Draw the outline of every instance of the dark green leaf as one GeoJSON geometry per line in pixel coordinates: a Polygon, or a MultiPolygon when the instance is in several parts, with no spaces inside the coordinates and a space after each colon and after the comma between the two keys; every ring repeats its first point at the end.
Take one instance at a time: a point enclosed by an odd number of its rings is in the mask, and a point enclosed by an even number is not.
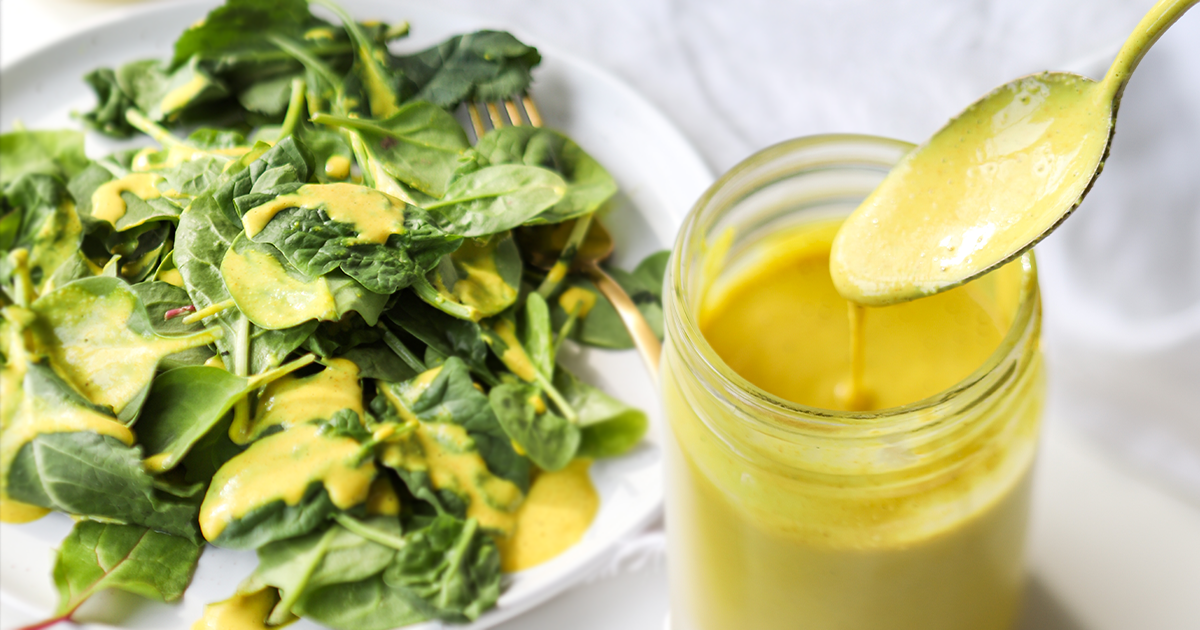
{"type": "Polygon", "coordinates": [[[184,538],[158,532],[137,526],[86,521],[76,523],[59,550],[53,573],[59,596],[59,604],[55,614],[68,614],[95,593],[111,588],[133,593],[156,601],[169,602],[177,600],[182,596],[192,578],[203,546],[184,538]]]}
{"type": "Polygon", "coordinates": [[[469,141],[463,129],[454,116],[436,105],[421,100],[401,106],[396,114],[384,120],[371,120],[326,116],[320,119],[322,123],[344,125],[360,135],[369,146],[385,171],[404,184],[433,197],[440,198],[445,194],[447,185],[457,169],[460,155],[469,147],[469,141]]]}
{"type": "Polygon", "coordinates": [[[143,469],[140,446],[129,447],[114,438],[90,432],[39,434],[18,451],[9,473],[7,493],[15,500],[76,515],[107,519],[115,522],[140,525],[198,541],[197,521],[198,505],[157,492],[152,479],[143,469]]]}
{"type": "Polygon", "coordinates": [[[528,90],[531,79],[530,70],[539,63],[541,58],[536,49],[525,45],[506,32],[481,31],[453,37],[434,47],[416,54],[396,58],[391,61],[418,90],[414,99],[428,101],[447,109],[453,109],[465,100],[496,101],[514,97],[528,90]]]}
{"type": "MultiPolygon", "coordinates": [[[[458,247],[460,239],[437,228],[426,213],[415,207],[405,207],[397,200],[372,189],[350,184],[307,185],[272,202],[287,208],[276,212],[261,230],[250,237],[255,241],[273,244],[299,271],[311,276],[322,276],[338,268],[372,292],[388,295],[406,287],[436,264],[438,260],[458,247]],[[352,215],[367,204],[374,204],[393,215],[397,222],[383,243],[365,237],[358,224],[334,220],[330,216],[352,215]],[[345,209],[333,208],[331,204],[345,204],[345,209]]],[[[247,211],[254,211],[268,199],[249,198],[237,198],[237,205],[247,211]]]]}
{"type": "Polygon", "coordinates": [[[382,573],[387,586],[413,592],[437,610],[438,617],[455,621],[474,620],[496,603],[500,592],[500,556],[493,540],[481,531],[473,519],[465,521],[442,515],[426,527],[406,536],[407,545],[397,553],[394,562],[382,573]]]}
{"type": "Polygon", "coordinates": [[[392,588],[385,584],[381,575],[376,575],[358,582],[335,584],[315,589],[304,595],[292,611],[337,630],[390,630],[433,618],[433,611],[424,601],[412,593],[392,588]]]}
{"type": "Polygon", "coordinates": [[[462,174],[451,181],[443,198],[426,206],[442,228],[451,233],[467,237],[486,236],[518,227],[558,203],[566,192],[566,182],[556,173],[545,168],[521,165],[507,164],[490,166],[462,174]]]}
{"type": "Polygon", "coordinates": [[[428,305],[411,294],[401,294],[398,298],[396,304],[387,314],[389,320],[444,356],[457,356],[463,359],[473,372],[494,381],[495,377],[486,364],[490,351],[483,338],[482,330],[478,323],[455,318],[428,305]]]}
{"type": "Polygon", "coordinates": [[[549,129],[526,126],[508,126],[488,131],[473,148],[487,164],[521,164],[544,167],[561,174],[568,186],[561,201],[528,222],[530,223],[557,223],[594,212],[617,192],[616,182],[606,170],[571,139],[560,133],[549,129]]]}
{"type": "Polygon", "coordinates": [[[148,469],[157,472],[168,470],[179,464],[195,444],[217,425],[236,403],[250,392],[309,363],[312,359],[310,354],[306,360],[299,360],[283,367],[249,378],[239,377],[221,368],[199,365],[169,370],[155,379],[136,425],[139,441],[146,451],[148,469]]]}

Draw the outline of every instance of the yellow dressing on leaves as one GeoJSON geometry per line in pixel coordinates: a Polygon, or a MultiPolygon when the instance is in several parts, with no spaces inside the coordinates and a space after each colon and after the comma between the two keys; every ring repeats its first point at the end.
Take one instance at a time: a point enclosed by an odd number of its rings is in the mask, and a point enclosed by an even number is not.
{"type": "Polygon", "coordinates": [[[363,414],[362,391],[358,376],[359,372],[357,365],[347,359],[333,359],[328,361],[326,368],[320,372],[309,376],[299,377],[289,374],[270,383],[259,397],[254,420],[250,426],[242,426],[235,422],[230,428],[230,439],[238,444],[247,444],[272,427],[281,427],[286,429],[312,421],[328,419],[341,409],[351,409],[361,418],[363,414]]]}
{"type": "Polygon", "coordinates": [[[515,374],[524,381],[529,382],[535,381],[537,377],[536,369],[517,337],[515,327],[512,322],[506,319],[499,319],[492,324],[492,329],[495,334],[506,346],[500,357],[502,362],[515,374]]]}
{"type": "Polygon", "coordinates": [[[159,104],[160,111],[166,114],[172,114],[182,109],[187,105],[209,86],[211,82],[203,75],[198,73],[185,83],[170,90],[162,99],[159,104]]]}
{"type": "Polygon", "coordinates": [[[247,236],[253,237],[260,233],[276,214],[288,208],[321,209],[331,220],[353,225],[359,235],[358,241],[365,243],[384,244],[390,235],[404,233],[404,203],[375,189],[348,183],[328,184],[309,184],[301,187],[294,193],[280,196],[273,200],[252,209],[243,216],[243,223],[247,236]]]}
{"type": "Polygon", "coordinates": [[[191,630],[265,630],[269,628],[266,621],[269,614],[279,600],[278,592],[270,587],[248,594],[239,593],[228,599],[207,605],[202,617],[191,626],[191,630]]]}
{"type": "Polygon", "coordinates": [[[109,181],[101,185],[94,191],[91,199],[92,205],[92,214],[96,219],[106,221],[114,225],[125,215],[127,208],[126,201],[121,197],[122,193],[128,192],[144,200],[156,199],[162,195],[155,185],[164,178],[153,173],[132,173],[121,178],[109,181]]]}
{"type": "Polygon", "coordinates": [[[313,319],[331,321],[338,319],[334,297],[324,277],[318,277],[306,282],[288,274],[278,259],[266,252],[251,247],[239,252],[232,246],[226,253],[221,263],[221,274],[230,293],[240,310],[257,326],[271,330],[288,328],[313,319]]]}
{"type": "Polygon", "coordinates": [[[568,313],[573,313],[580,319],[585,318],[596,303],[596,295],[589,291],[576,287],[568,287],[558,298],[560,306],[568,313]]]}
{"type": "Polygon", "coordinates": [[[380,389],[414,429],[398,439],[387,443],[381,454],[381,460],[389,466],[416,471],[427,471],[434,489],[452,491],[467,500],[467,518],[475,518],[483,528],[504,536],[510,535],[516,525],[516,512],[523,499],[520,489],[510,481],[493,475],[488,469],[465,428],[457,424],[438,422],[425,423],[414,418],[404,402],[390,387],[380,389]]]}
{"type": "Polygon", "coordinates": [[[199,520],[201,531],[207,540],[215,540],[229,523],[241,518],[256,508],[281,500],[288,505],[298,505],[310,484],[321,481],[333,505],[342,510],[366,501],[376,470],[371,460],[359,463],[362,447],[355,439],[320,434],[317,424],[302,424],[254,442],[247,450],[228,461],[217,471],[201,506],[199,520]]]}
{"type": "Polygon", "coordinates": [[[349,178],[351,171],[351,163],[349,157],[338,155],[334,155],[326,160],[324,167],[325,174],[330,178],[343,180],[349,178]]]}

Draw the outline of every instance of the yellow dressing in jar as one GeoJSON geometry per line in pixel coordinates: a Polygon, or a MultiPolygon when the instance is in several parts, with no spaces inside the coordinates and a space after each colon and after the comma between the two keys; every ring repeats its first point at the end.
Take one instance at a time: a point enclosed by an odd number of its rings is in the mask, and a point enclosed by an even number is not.
{"type": "Polygon", "coordinates": [[[668,275],[662,387],[672,438],[667,441],[669,570],[673,629],[1001,630],[1012,627],[1022,585],[1022,550],[1029,495],[1028,473],[1033,459],[1044,386],[1038,343],[1040,308],[1032,257],[1028,255],[974,282],[927,299],[857,312],[860,344],[852,344],[852,311],[829,275],[829,253],[841,220],[908,148],[900,143],[865,137],[823,137],[795,141],[766,150],[737,167],[703,197],[682,231],[668,275]],[[855,351],[860,356],[857,395],[846,395],[855,351]]]}

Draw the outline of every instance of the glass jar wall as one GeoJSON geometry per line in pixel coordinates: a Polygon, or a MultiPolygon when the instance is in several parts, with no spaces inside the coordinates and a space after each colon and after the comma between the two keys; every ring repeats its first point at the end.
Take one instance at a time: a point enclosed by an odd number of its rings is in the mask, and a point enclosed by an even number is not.
{"type": "Polygon", "coordinates": [[[661,381],[671,436],[667,441],[667,519],[672,617],[675,630],[781,629],[832,630],[999,630],[1012,627],[1023,582],[1022,551],[1044,381],[1039,345],[1040,301],[1032,253],[950,294],[867,312],[867,386],[877,388],[882,408],[866,411],[838,411],[834,396],[796,401],[810,380],[831,391],[849,366],[848,329],[816,329],[815,312],[775,313],[720,324],[724,313],[773,303],[765,297],[794,286],[776,283],[770,264],[799,264],[779,254],[781,244],[811,241],[818,256],[822,238],[872,190],[911,144],[864,136],[820,136],[782,143],[752,156],[723,177],[700,200],[682,227],[668,272],[665,306],[666,332],[661,381]],[[995,340],[983,350],[952,299],[968,305],[995,330],[995,340]],[[944,383],[949,364],[978,353],[963,373],[944,383]]]}

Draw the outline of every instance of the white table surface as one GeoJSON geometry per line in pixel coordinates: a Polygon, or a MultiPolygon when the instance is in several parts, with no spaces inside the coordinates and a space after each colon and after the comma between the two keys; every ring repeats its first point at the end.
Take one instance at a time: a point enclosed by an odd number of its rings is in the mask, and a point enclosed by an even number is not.
{"type": "MultiPolygon", "coordinates": [[[[1026,611],[1020,630],[1197,630],[1200,626],[1200,506],[1114,459],[1069,424],[1048,417],[1038,467],[1029,555],[1030,573],[1026,611]]],[[[667,607],[666,575],[660,561],[649,561],[628,571],[575,588],[536,610],[500,627],[504,630],[545,630],[567,628],[575,630],[660,630],[667,607]]],[[[114,16],[138,3],[117,0],[86,2],[79,0],[0,0],[0,61],[21,56],[83,26],[114,16]]],[[[743,151],[767,144],[746,137],[696,138],[704,127],[703,112],[686,112],[680,123],[716,167],[726,168],[743,151]],[[722,157],[713,157],[720,150],[733,151],[722,157]]],[[[7,629],[36,620],[19,618],[17,613],[6,610],[0,625],[7,629]]],[[[472,3],[456,2],[459,9],[472,3]]]]}

